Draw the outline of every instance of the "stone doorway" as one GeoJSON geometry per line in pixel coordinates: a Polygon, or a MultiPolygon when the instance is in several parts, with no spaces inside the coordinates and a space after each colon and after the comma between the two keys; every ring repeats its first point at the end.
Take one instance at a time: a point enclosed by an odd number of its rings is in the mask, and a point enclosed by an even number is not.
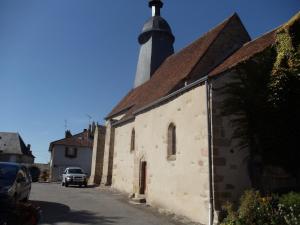
{"type": "Polygon", "coordinates": [[[142,161],[141,163],[140,172],[140,187],[139,194],[140,194],[144,195],[146,191],[146,187],[147,173],[147,163],[146,161],[142,161]]]}

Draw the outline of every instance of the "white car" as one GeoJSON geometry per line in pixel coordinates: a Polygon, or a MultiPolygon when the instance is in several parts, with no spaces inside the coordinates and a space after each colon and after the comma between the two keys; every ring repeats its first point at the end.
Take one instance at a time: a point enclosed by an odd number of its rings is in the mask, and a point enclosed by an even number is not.
{"type": "Polygon", "coordinates": [[[80,167],[68,167],[64,172],[62,177],[62,186],[66,186],[67,187],[70,185],[78,185],[81,187],[82,185],[86,187],[87,187],[87,176],[84,172],[80,167]]]}

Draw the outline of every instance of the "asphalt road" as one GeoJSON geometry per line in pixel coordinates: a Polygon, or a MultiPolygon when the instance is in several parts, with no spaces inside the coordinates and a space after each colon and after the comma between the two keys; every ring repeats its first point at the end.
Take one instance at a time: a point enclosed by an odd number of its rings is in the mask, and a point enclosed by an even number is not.
{"type": "Polygon", "coordinates": [[[86,188],[68,187],[69,188],[63,187],[59,184],[47,183],[34,183],[32,186],[32,190],[30,200],[41,207],[42,211],[42,225],[50,224],[61,225],[83,225],[87,224],[108,225],[185,225],[190,224],[186,222],[179,222],[171,216],[162,215],[152,208],[147,206],[135,205],[130,204],[127,197],[117,192],[113,192],[108,190],[90,187],[86,188]]]}

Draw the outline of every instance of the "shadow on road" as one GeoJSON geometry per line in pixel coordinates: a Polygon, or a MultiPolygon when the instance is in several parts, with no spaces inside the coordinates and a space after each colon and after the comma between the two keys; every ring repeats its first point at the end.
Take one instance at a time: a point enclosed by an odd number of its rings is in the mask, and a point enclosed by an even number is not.
{"type": "Polygon", "coordinates": [[[36,205],[40,207],[42,211],[42,217],[40,223],[43,224],[43,223],[48,224],[64,223],[68,223],[73,224],[71,223],[82,224],[90,224],[105,225],[109,225],[116,224],[119,219],[121,219],[121,217],[111,217],[99,216],[92,212],[83,210],[79,211],[71,211],[71,209],[66,205],[58,203],[53,202],[37,201],[30,201],[35,205],[36,205]]]}
{"type": "Polygon", "coordinates": [[[93,188],[97,187],[97,185],[89,185],[86,187],[81,186],[83,187],[81,187],[77,185],[70,185],[66,188],[78,188],[82,189],[93,188]]]}

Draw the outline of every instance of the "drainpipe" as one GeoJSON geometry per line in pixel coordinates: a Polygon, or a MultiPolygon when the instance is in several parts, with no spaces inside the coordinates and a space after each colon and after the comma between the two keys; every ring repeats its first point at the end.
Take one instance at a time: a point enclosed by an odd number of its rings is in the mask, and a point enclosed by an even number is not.
{"type": "Polygon", "coordinates": [[[214,201],[213,196],[213,178],[212,171],[213,173],[212,166],[212,150],[211,146],[212,142],[211,138],[212,138],[211,119],[211,104],[210,99],[211,92],[211,88],[208,78],[205,82],[206,90],[206,107],[207,117],[208,137],[208,156],[209,176],[209,218],[208,225],[213,225],[214,218],[214,214],[213,201],[214,201]]]}

